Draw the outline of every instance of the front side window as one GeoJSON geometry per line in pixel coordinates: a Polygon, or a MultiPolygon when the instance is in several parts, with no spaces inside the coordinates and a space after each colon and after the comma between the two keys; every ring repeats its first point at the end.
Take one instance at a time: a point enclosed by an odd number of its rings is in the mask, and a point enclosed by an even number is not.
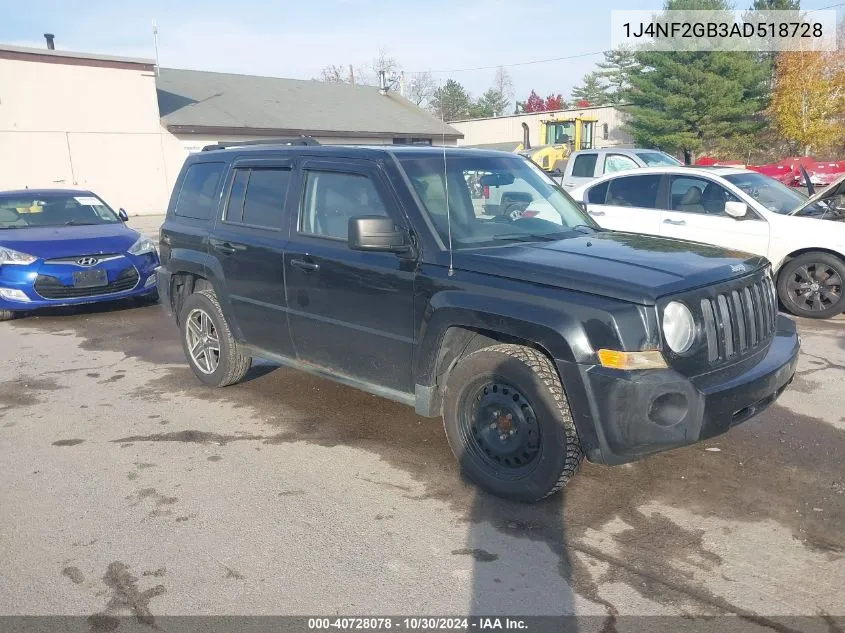
{"type": "Polygon", "coordinates": [[[572,175],[574,177],[585,177],[592,178],[594,175],[597,158],[597,154],[593,153],[591,154],[583,154],[576,156],[573,166],[572,175]]]}
{"type": "Polygon", "coordinates": [[[620,207],[657,208],[657,201],[658,191],[661,175],[642,175],[640,176],[625,176],[610,180],[606,198],[606,204],[620,207]]]}
{"type": "Polygon", "coordinates": [[[194,163],[188,167],[175,207],[174,214],[178,216],[196,219],[211,219],[217,207],[218,194],[225,163],[217,162],[210,163],[194,163]]]}
{"type": "Polygon", "coordinates": [[[545,143],[548,144],[567,144],[572,142],[574,133],[574,123],[570,121],[565,122],[548,123],[546,127],[547,133],[545,143]]]}
{"type": "Polygon", "coordinates": [[[361,174],[324,171],[308,171],[306,177],[305,195],[299,222],[299,232],[344,241],[348,238],[348,228],[349,220],[356,217],[378,215],[390,217],[374,184],[370,178],[361,174]]]}
{"type": "Polygon", "coordinates": [[[450,228],[453,248],[462,249],[496,245],[509,242],[525,242],[561,239],[596,230],[597,226],[581,208],[532,162],[516,157],[466,156],[448,157],[429,156],[401,158],[400,162],[422,204],[423,209],[444,243],[448,243],[450,228]],[[489,212],[495,206],[496,214],[489,212]]]}
{"type": "Polygon", "coordinates": [[[619,154],[608,154],[605,158],[604,169],[604,173],[611,173],[629,170],[638,168],[639,166],[634,160],[627,156],[619,154]]]}
{"type": "Polygon", "coordinates": [[[82,225],[113,224],[122,222],[110,207],[98,197],[88,193],[48,193],[40,194],[34,192],[28,195],[0,195],[0,229],[9,229],[33,227],[52,227],[82,225]]]}
{"type": "Polygon", "coordinates": [[[670,192],[670,209],[682,212],[728,217],[724,210],[726,201],[739,201],[736,197],[716,182],[706,179],[694,177],[681,177],[675,176],[672,180],[670,192]]]}

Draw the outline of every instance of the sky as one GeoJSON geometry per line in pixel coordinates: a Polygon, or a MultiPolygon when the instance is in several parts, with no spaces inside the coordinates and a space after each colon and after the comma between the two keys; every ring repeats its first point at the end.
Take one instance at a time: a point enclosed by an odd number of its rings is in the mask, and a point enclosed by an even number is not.
{"type": "MultiPolygon", "coordinates": [[[[44,47],[43,32],[55,33],[57,49],[154,58],[152,23],[155,19],[159,34],[159,58],[160,66],[305,79],[319,78],[321,69],[330,64],[368,68],[381,49],[396,59],[407,73],[431,71],[439,83],[453,77],[477,97],[491,85],[496,69],[457,71],[504,64],[514,83],[514,98],[524,100],[533,89],[543,96],[561,92],[565,98],[603,56],[591,55],[553,62],[506,66],[529,61],[594,53],[609,48],[611,9],[658,9],[663,0],[418,0],[321,0],[317,1],[253,0],[154,0],[117,2],[113,0],[0,0],[0,43],[44,47]]],[[[835,4],[837,0],[803,0],[803,9],[816,9],[835,4]]],[[[736,0],[737,9],[746,9],[752,0],[736,0]]],[[[845,6],[837,8],[841,19],[845,6]]]]}

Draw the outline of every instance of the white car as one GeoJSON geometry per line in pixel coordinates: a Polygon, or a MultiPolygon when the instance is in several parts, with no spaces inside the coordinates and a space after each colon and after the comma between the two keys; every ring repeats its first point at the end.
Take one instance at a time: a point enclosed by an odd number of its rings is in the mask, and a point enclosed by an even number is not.
{"type": "Polygon", "coordinates": [[[828,318],[845,311],[843,284],[845,273],[845,212],[842,207],[845,180],[841,179],[810,199],[773,179],[753,171],[737,168],[697,168],[680,166],[648,168],[605,176],[568,191],[576,201],[583,201],[589,214],[602,227],[627,232],[651,234],[706,243],[765,256],[771,261],[781,302],[788,311],[796,315],[814,318],[828,318]]]}

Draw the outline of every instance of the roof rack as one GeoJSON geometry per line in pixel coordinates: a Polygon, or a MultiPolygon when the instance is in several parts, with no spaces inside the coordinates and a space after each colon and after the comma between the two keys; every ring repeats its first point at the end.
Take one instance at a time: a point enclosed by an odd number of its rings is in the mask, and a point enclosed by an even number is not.
{"type": "Polygon", "coordinates": [[[203,146],[202,151],[209,151],[225,149],[231,147],[261,145],[269,145],[308,146],[321,145],[317,140],[310,136],[303,135],[299,137],[279,138],[272,138],[256,140],[224,142],[203,146]]]}

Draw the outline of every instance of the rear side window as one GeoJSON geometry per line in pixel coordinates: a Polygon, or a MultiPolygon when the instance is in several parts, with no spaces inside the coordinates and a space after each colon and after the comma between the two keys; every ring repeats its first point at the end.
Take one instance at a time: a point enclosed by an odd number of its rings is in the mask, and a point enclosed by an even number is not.
{"type": "Polygon", "coordinates": [[[572,176],[575,177],[593,177],[598,154],[582,154],[577,156],[576,157],[573,165],[572,176]]]}
{"type": "Polygon", "coordinates": [[[281,168],[252,168],[250,169],[236,169],[233,180],[226,213],[226,221],[266,228],[281,228],[284,206],[290,179],[290,170],[281,168]]]}
{"type": "Polygon", "coordinates": [[[644,175],[622,177],[610,180],[605,204],[616,206],[648,208],[657,208],[657,197],[661,175],[644,175]]]}
{"type": "Polygon", "coordinates": [[[195,163],[189,166],[184,178],[174,211],[175,215],[188,218],[207,220],[213,216],[217,207],[217,197],[225,164],[220,162],[212,162],[210,163],[195,163]]]}
{"type": "Polygon", "coordinates": [[[588,190],[587,199],[590,204],[605,204],[609,181],[606,181],[593,187],[588,190]]]}

